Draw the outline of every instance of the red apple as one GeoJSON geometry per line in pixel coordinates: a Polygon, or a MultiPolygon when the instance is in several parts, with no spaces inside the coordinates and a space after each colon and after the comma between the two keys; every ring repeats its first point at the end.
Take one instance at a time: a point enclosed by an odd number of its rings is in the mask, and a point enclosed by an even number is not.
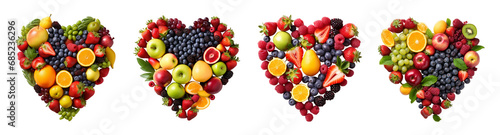
{"type": "Polygon", "coordinates": [[[430,60],[429,56],[427,56],[424,52],[420,52],[416,54],[413,58],[413,62],[416,69],[423,70],[427,69],[430,65],[430,60]]]}
{"type": "Polygon", "coordinates": [[[420,84],[422,80],[422,76],[421,72],[417,69],[411,69],[407,71],[405,75],[405,79],[407,83],[413,86],[416,86],[420,84]]]}
{"type": "Polygon", "coordinates": [[[170,83],[172,79],[172,74],[171,76],[170,72],[165,69],[160,69],[156,71],[155,72],[153,76],[154,82],[155,82],[157,86],[158,85],[165,87],[166,86],[170,83]]]}
{"type": "Polygon", "coordinates": [[[426,45],[425,51],[424,49],[425,54],[430,55],[428,56],[434,55],[435,51],[435,48],[432,46],[428,45],[427,47],[426,45]]]}
{"type": "Polygon", "coordinates": [[[206,92],[210,94],[215,94],[221,91],[222,87],[222,83],[220,79],[216,77],[213,77],[207,81],[204,85],[204,87],[203,87],[206,92]]]}
{"type": "Polygon", "coordinates": [[[467,67],[471,68],[475,67],[479,64],[480,60],[480,58],[477,52],[475,51],[468,51],[464,56],[464,61],[467,67]]]}
{"type": "Polygon", "coordinates": [[[449,44],[449,40],[447,36],[446,35],[442,33],[437,33],[439,34],[434,35],[432,39],[432,44],[436,50],[443,51],[447,49],[449,44]]]}
{"type": "Polygon", "coordinates": [[[393,65],[384,65],[384,67],[388,72],[392,72],[393,70],[393,65]]]}

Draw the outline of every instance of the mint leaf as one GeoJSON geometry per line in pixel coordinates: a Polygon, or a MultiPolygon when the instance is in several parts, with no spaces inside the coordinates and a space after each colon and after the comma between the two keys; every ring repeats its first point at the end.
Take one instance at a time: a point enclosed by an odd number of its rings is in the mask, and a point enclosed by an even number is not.
{"type": "Polygon", "coordinates": [[[146,61],[139,58],[137,58],[137,61],[140,66],[141,66],[141,70],[145,71],[146,72],[154,73],[155,70],[154,69],[149,62],[146,61]]]}
{"type": "Polygon", "coordinates": [[[155,73],[148,73],[150,72],[142,74],[141,73],[141,77],[146,79],[146,81],[150,81],[153,80],[153,74],[155,73]]]}
{"type": "Polygon", "coordinates": [[[394,64],[391,58],[391,56],[384,56],[380,59],[379,64],[382,65],[393,65],[394,64]]]}
{"type": "Polygon", "coordinates": [[[433,115],[433,118],[435,122],[438,122],[442,119],[437,115],[433,115]]]}
{"type": "Polygon", "coordinates": [[[412,87],[410,84],[406,83],[402,84],[403,87],[412,87]]]}
{"type": "Polygon", "coordinates": [[[484,48],[484,46],[478,45],[475,46],[471,48],[472,51],[476,51],[476,52],[484,48]]]}
{"type": "Polygon", "coordinates": [[[453,64],[456,65],[454,66],[462,70],[467,70],[468,68],[463,60],[458,58],[456,58],[453,60],[453,64]]]}
{"type": "Polygon", "coordinates": [[[36,58],[38,54],[36,51],[37,50],[29,46],[28,47],[25,51],[24,54],[28,59],[32,60],[36,58]]]}
{"type": "Polygon", "coordinates": [[[422,86],[430,86],[436,82],[437,82],[437,77],[433,75],[432,75],[425,77],[422,81],[422,83],[421,81],[422,86]]]}
{"type": "Polygon", "coordinates": [[[448,17],[446,21],[447,26],[451,26],[451,21],[448,17]]]}

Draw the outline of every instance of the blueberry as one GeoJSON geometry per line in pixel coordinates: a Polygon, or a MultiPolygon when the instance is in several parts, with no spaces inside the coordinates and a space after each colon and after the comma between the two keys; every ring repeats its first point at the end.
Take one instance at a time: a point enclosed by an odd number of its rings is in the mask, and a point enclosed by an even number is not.
{"type": "Polygon", "coordinates": [[[470,80],[471,79],[467,78],[463,81],[467,84],[471,83],[470,82],[470,80]]]}
{"type": "Polygon", "coordinates": [[[297,39],[293,39],[292,42],[293,45],[295,46],[299,45],[300,41],[297,39]]]}
{"type": "Polygon", "coordinates": [[[422,99],[418,98],[416,100],[417,104],[418,103],[422,102],[422,99]]]}
{"type": "Polygon", "coordinates": [[[314,88],[310,89],[310,95],[313,96],[317,95],[318,93],[318,89],[317,88],[314,88]]]}
{"type": "Polygon", "coordinates": [[[423,109],[423,104],[419,104],[418,108],[419,106],[419,109],[423,109]]]}
{"type": "Polygon", "coordinates": [[[331,66],[332,62],[331,64],[331,60],[327,60],[329,59],[325,60],[324,64],[325,62],[325,65],[330,66],[331,66]]]}
{"type": "Polygon", "coordinates": [[[315,44],[314,46],[314,50],[317,50],[315,51],[320,50],[322,49],[322,48],[321,44],[315,44]]]}
{"type": "Polygon", "coordinates": [[[333,38],[329,38],[326,42],[327,45],[332,46],[334,43],[334,39],[333,38]]]}
{"type": "Polygon", "coordinates": [[[314,96],[309,96],[308,101],[310,102],[314,102],[314,96]]]}
{"type": "Polygon", "coordinates": [[[303,83],[307,83],[309,80],[309,76],[304,76],[302,79],[302,81],[303,83]]]}
{"type": "Polygon", "coordinates": [[[355,68],[356,64],[355,66],[355,63],[350,63],[350,65],[349,65],[351,69],[355,68]]]}
{"type": "Polygon", "coordinates": [[[58,33],[62,35],[63,33],[64,35],[64,32],[61,28],[60,30],[59,28],[58,33]]]}
{"type": "Polygon", "coordinates": [[[308,83],[309,82],[310,83],[314,83],[316,80],[316,78],[314,77],[308,77],[309,79],[308,83]]]}
{"type": "Polygon", "coordinates": [[[286,63],[288,64],[286,65],[288,69],[293,69],[294,65],[293,63],[289,62],[290,63],[286,63]]]}
{"type": "Polygon", "coordinates": [[[325,59],[330,60],[333,58],[330,52],[325,52],[324,57],[325,55],[325,59]]]}
{"type": "Polygon", "coordinates": [[[325,44],[323,44],[322,47],[323,50],[326,51],[330,51],[331,49],[329,45],[325,44]]]}
{"type": "Polygon", "coordinates": [[[322,88],[322,83],[324,82],[320,81],[316,81],[314,85],[315,85],[315,87],[319,89],[322,88]]]}
{"type": "Polygon", "coordinates": [[[324,50],[320,49],[318,50],[316,50],[317,55],[322,56],[325,54],[324,50]]]}
{"type": "Polygon", "coordinates": [[[337,56],[341,56],[343,54],[342,50],[336,50],[335,55],[337,56]]]}
{"type": "Polygon", "coordinates": [[[430,64],[430,66],[436,66],[436,61],[431,61],[430,64]]]}
{"type": "Polygon", "coordinates": [[[291,97],[291,96],[290,92],[287,91],[283,93],[283,98],[286,99],[290,99],[291,97]]]}
{"type": "Polygon", "coordinates": [[[277,56],[278,58],[283,59],[285,56],[285,52],[283,51],[279,51],[278,55],[277,56]]]}
{"type": "Polygon", "coordinates": [[[314,88],[315,87],[313,82],[309,81],[307,85],[309,89],[310,88],[314,88]]]}
{"type": "Polygon", "coordinates": [[[326,76],[325,74],[322,74],[318,75],[318,77],[319,80],[323,80],[327,77],[326,76]]]}
{"type": "MultiPolygon", "coordinates": [[[[269,42],[270,41],[270,37],[268,36],[266,36],[262,39],[266,42],[269,42]]],[[[199,34],[201,35],[201,33],[199,34]]],[[[202,36],[200,36],[200,37],[201,37],[202,36]]]]}

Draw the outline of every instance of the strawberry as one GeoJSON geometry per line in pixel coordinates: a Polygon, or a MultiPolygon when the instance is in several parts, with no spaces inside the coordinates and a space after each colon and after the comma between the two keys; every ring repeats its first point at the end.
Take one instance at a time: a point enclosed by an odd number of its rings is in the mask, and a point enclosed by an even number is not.
{"type": "Polygon", "coordinates": [[[101,76],[95,81],[95,85],[99,85],[103,83],[103,77],[101,76]]]}
{"type": "Polygon", "coordinates": [[[441,113],[442,111],[440,104],[434,104],[432,107],[433,114],[437,115],[441,113]]]}
{"type": "Polygon", "coordinates": [[[21,51],[17,53],[17,58],[20,59],[26,57],[22,51],[21,51]]]}
{"type": "Polygon", "coordinates": [[[71,43],[67,43],[66,45],[68,50],[72,52],[77,52],[78,50],[78,48],[76,44],[71,43]]]}
{"type": "Polygon", "coordinates": [[[267,36],[271,36],[274,35],[277,29],[277,23],[275,22],[267,22],[262,25],[259,25],[260,30],[261,29],[260,33],[262,33],[267,36]]]}
{"type": "Polygon", "coordinates": [[[159,30],[160,37],[164,37],[166,35],[168,31],[168,27],[166,26],[158,26],[158,30],[159,30]]]}
{"type": "Polygon", "coordinates": [[[231,45],[228,50],[231,56],[236,56],[239,51],[239,44],[233,44],[235,45],[231,45]]]}
{"type": "Polygon", "coordinates": [[[475,38],[471,40],[472,47],[473,46],[479,45],[478,44],[480,40],[477,38],[475,38]]]}
{"type": "Polygon", "coordinates": [[[153,28],[157,28],[157,27],[156,23],[151,20],[148,20],[146,24],[147,24],[147,28],[150,30],[155,29],[153,28]]]}
{"type": "Polygon", "coordinates": [[[161,95],[161,93],[164,89],[164,87],[159,85],[155,85],[154,88],[153,88],[156,94],[161,95]]]}
{"type": "Polygon", "coordinates": [[[431,102],[432,101],[426,99],[422,101],[422,105],[425,106],[430,106],[431,102]]]}
{"type": "Polygon", "coordinates": [[[72,67],[77,63],[77,59],[73,57],[69,56],[68,55],[65,59],[64,64],[67,68],[71,68],[72,67]]]}
{"type": "Polygon", "coordinates": [[[95,44],[99,43],[100,39],[100,37],[98,33],[96,32],[89,32],[87,35],[87,39],[85,40],[85,44],[95,44]]]}
{"type": "Polygon", "coordinates": [[[139,47],[146,47],[147,45],[146,41],[142,38],[137,41],[135,42],[137,43],[139,47]]]}
{"type": "Polygon", "coordinates": [[[441,106],[443,109],[447,109],[451,107],[452,106],[451,101],[447,100],[445,100],[441,102],[441,106]]]}
{"type": "Polygon", "coordinates": [[[151,31],[145,28],[145,29],[140,30],[140,32],[143,40],[144,39],[147,43],[147,41],[151,40],[152,35],[151,31]]]}
{"type": "Polygon", "coordinates": [[[303,47],[296,47],[291,49],[286,52],[286,59],[294,64],[297,68],[301,68],[301,64],[304,52],[302,48],[303,47]]]}
{"type": "Polygon", "coordinates": [[[335,84],[342,83],[340,82],[344,81],[345,75],[336,65],[331,65],[333,66],[330,66],[326,75],[326,77],[323,83],[323,87],[327,87],[332,85],[335,84]]]}
{"type": "Polygon", "coordinates": [[[358,51],[353,47],[348,47],[350,48],[345,49],[343,53],[343,55],[346,61],[348,61],[352,63],[355,62],[359,62],[359,58],[361,58],[360,52],[358,51]]]}
{"type": "Polygon", "coordinates": [[[433,114],[433,109],[432,109],[429,107],[425,107],[421,110],[421,114],[426,120],[428,117],[429,116],[432,114],[433,114]]]}
{"type": "Polygon", "coordinates": [[[212,27],[216,27],[217,28],[220,23],[220,19],[216,16],[213,17],[212,16],[210,22],[212,26],[212,27]]]}
{"type": "Polygon", "coordinates": [[[151,58],[148,58],[148,61],[153,68],[155,69],[159,69],[160,67],[160,63],[157,59],[153,58],[149,57],[151,58]]]}
{"type": "Polygon", "coordinates": [[[100,75],[99,73],[100,77],[106,77],[109,73],[109,69],[110,71],[109,67],[107,68],[103,68],[99,70],[100,75]]]}
{"type": "Polygon", "coordinates": [[[34,59],[33,60],[31,63],[31,67],[35,69],[39,69],[43,68],[46,64],[45,60],[41,57],[38,57],[34,59]]]}
{"type": "Polygon", "coordinates": [[[304,40],[300,42],[302,45],[304,47],[308,49],[311,49],[316,42],[316,39],[310,34],[305,34],[307,35],[303,35],[303,38],[304,40]],[[308,42],[303,42],[306,41],[308,42]]]}
{"type": "Polygon", "coordinates": [[[164,16],[161,17],[157,19],[159,20],[156,21],[156,25],[159,26],[166,26],[167,24],[167,23],[164,16]]]}
{"type": "Polygon", "coordinates": [[[220,60],[224,62],[226,62],[230,60],[231,58],[231,54],[230,56],[229,52],[225,51],[226,52],[222,52],[220,60]]]}
{"type": "Polygon", "coordinates": [[[282,30],[280,31],[285,31],[289,30],[292,24],[293,20],[291,20],[291,14],[289,17],[285,16],[283,16],[277,21],[277,25],[278,29],[282,30]]]}
{"type": "Polygon", "coordinates": [[[418,90],[416,94],[417,98],[422,99],[426,98],[425,97],[424,94],[424,91],[422,90],[418,90]]]}
{"type": "Polygon", "coordinates": [[[74,98],[73,100],[73,104],[72,105],[76,108],[82,108],[86,105],[86,101],[82,98],[74,98]]]}
{"type": "Polygon", "coordinates": [[[96,57],[104,57],[105,53],[105,47],[99,44],[96,44],[94,48],[94,53],[96,57]]]}
{"type": "Polygon", "coordinates": [[[286,78],[291,82],[295,84],[299,84],[302,80],[302,73],[300,69],[298,68],[294,68],[296,69],[289,69],[286,73],[286,78]]]}
{"type": "Polygon", "coordinates": [[[227,63],[226,61],[227,70],[229,71],[233,69],[233,68],[237,66],[237,61],[239,61],[239,59],[237,58],[233,58],[233,59],[228,61],[227,63]]]}
{"type": "Polygon", "coordinates": [[[462,71],[459,71],[458,75],[459,79],[463,82],[465,79],[469,77],[468,74],[468,72],[464,70],[460,70],[462,71]]]}
{"type": "Polygon", "coordinates": [[[225,37],[228,36],[232,38],[234,37],[234,31],[230,28],[231,29],[227,29],[227,30],[223,32],[225,33],[221,36],[225,37]]]}
{"type": "Polygon", "coordinates": [[[297,18],[297,19],[293,21],[295,22],[293,22],[296,27],[300,27],[305,25],[304,24],[302,20],[303,19],[297,18]]]}
{"type": "Polygon", "coordinates": [[[182,106],[181,104],[183,110],[187,110],[188,109],[192,106],[194,102],[189,98],[186,98],[188,99],[184,99],[182,102],[182,106]]]}
{"type": "Polygon", "coordinates": [[[379,45],[378,51],[379,49],[379,53],[383,56],[386,56],[390,54],[391,52],[390,48],[389,48],[385,45],[381,45],[380,47],[379,45]]]}
{"type": "Polygon", "coordinates": [[[79,82],[80,81],[74,81],[70,86],[69,90],[69,94],[68,95],[72,97],[77,98],[81,96],[82,95],[85,88],[84,89],[84,84],[79,82]]]}
{"type": "Polygon", "coordinates": [[[413,19],[414,18],[409,18],[407,19],[406,19],[404,23],[404,27],[408,29],[412,29],[415,28],[418,23],[418,22],[413,19]]]}
{"type": "Polygon", "coordinates": [[[227,25],[223,23],[220,23],[218,26],[216,31],[221,31],[222,32],[226,30],[227,29],[227,25]]]}
{"type": "Polygon", "coordinates": [[[341,34],[346,38],[351,38],[355,36],[359,36],[358,35],[357,27],[354,24],[350,23],[349,23],[345,25],[340,29],[340,34],[341,34]]]}
{"type": "Polygon", "coordinates": [[[135,53],[138,57],[143,58],[149,58],[150,57],[146,51],[143,47],[137,47],[136,46],[135,51],[134,55],[135,53]]]}
{"type": "Polygon", "coordinates": [[[393,70],[393,65],[384,65],[384,67],[388,72],[392,72],[393,70]]]}
{"type": "Polygon", "coordinates": [[[402,80],[402,76],[401,72],[398,71],[394,71],[390,73],[389,78],[391,82],[395,84],[399,84],[402,80]]]}
{"type": "Polygon", "coordinates": [[[453,93],[448,93],[447,96],[448,100],[453,101],[454,101],[455,98],[455,94],[453,93]]]}
{"type": "Polygon", "coordinates": [[[329,36],[329,33],[331,29],[332,28],[328,25],[327,25],[323,27],[316,27],[319,28],[315,30],[314,34],[316,37],[319,43],[323,44],[324,43],[328,40],[329,36]]]}
{"type": "Polygon", "coordinates": [[[196,117],[197,115],[198,109],[194,108],[192,109],[190,109],[187,113],[187,119],[188,121],[196,117]]]}
{"type": "Polygon", "coordinates": [[[215,31],[214,34],[214,39],[219,42],[223,39],[223,37],[220,31],[215,31]]]}
{"type": "Polygon", "coordinates": [[[223,38],[220,44],[222,44],[224,46],[229,46],[233,45],[233,39],[232,41],[231,37],[227,36],[223,38]]]}
{"type": "Polygon", "coordinates": [[[46,57],[53,56],[57,55],[56,54],[54,50],[49,42],[45,42],[45,43],[41,45],[38,49],[38,52],[40,56],[45,58],[46,57]]]}
{"type": "Polygon", "coordinates": [[[180,108],[177,112],[177,116],[180,118],[186,118],[187,117],[186,114],[185,110],[181,109],[180,108]]]}
{"type": "Polygon", "coordinates": [[[455,27],[448,27],[447,29],[446,27],[445,33],[446,33],[448,37],[452,37],[455,32],[455,27]]]}
{"type": "Polygon", "coordinates": [[[396,33],[399,33],[403,31],[404,29],[404,21],[402,21],[399,19],[395,19],[395,21],[394,19],[392,23],[391,23],[389,31],[396,33]]]}
{"type": "Polygon", "coordinates": [[[153,38],[158,39],[160,38],[160,33],[158,28],[153,28],[151,33],[153,38]]]}
{"type": "Polygon", "coordinates": [[[46,105],[48,106],[50,110],[55,111],[53,112],[58,113],[60,110],[60,105],[58,100],[56,99],[55,99],[51,101],[46,105]]]}
{"type": "Polygon", "coordinates": [[[27,41],[23,41],[23,43],[18,45],[19,46],[17,46],[20,51],[22,52],[27,49],[28,45],[27,41]]]}

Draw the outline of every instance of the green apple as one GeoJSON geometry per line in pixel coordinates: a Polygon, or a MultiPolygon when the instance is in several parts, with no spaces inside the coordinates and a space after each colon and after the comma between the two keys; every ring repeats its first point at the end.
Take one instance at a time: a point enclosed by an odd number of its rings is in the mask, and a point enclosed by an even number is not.
{"type": "Polygon", "coordinates": [[[274,37],[273,36],[273,41],[276,47],[277,48],[282,51],[285,51],[293,47],[291,43],[292,39],[289,33],[281,31],[278,31],[274,37]]]}
{"type": "Polygon", "coordinates": [[[191,71],[190,67],[184,64],[180,64],[173,69],[172,73],[172,77],[175,82],[182,84],[184,84],[190,81],[191,79],[191,71]]]}
{"type": "Polygon", "coordinates": [[[174,82],[175,83],[172,83],[168,86],[166,90],[169,97],[173,98],[174,99],[178,99],[182,98],[185,94],[185,91],[182,85],[178,83],[174,82]]]}
{"type": "Polygon", "coordinates": [[[146,50],[147,52],[150,57],[153,58],[158,59],[162,57],[165,53],[166,49],[165,45],[163,41],[159,39],[152,39],[147,43],[146,50]]]}
{"type": "Polygon", "coordinates": [[[178,63],[178,61],[175,55],[171,53],[168,53],[166,54],[161,58],[160,63],[161,67],[166,69],[169,70],[173,69],[178,63]]]}
{"type": "Polygon", "coordinates": [[[92,22],[89,23],[87,27],[87,31],[92,32],[97,32],[100,28],[100,21],[97,19],[96,21],[92,22]]]}
{"type": "Polygon", "coordinates": [[[220,76],[224,75],[227,70],[227,68],[224,62],[218,62],[214,64],[211,67],[213,72],[216,76],[220,76]]]}

